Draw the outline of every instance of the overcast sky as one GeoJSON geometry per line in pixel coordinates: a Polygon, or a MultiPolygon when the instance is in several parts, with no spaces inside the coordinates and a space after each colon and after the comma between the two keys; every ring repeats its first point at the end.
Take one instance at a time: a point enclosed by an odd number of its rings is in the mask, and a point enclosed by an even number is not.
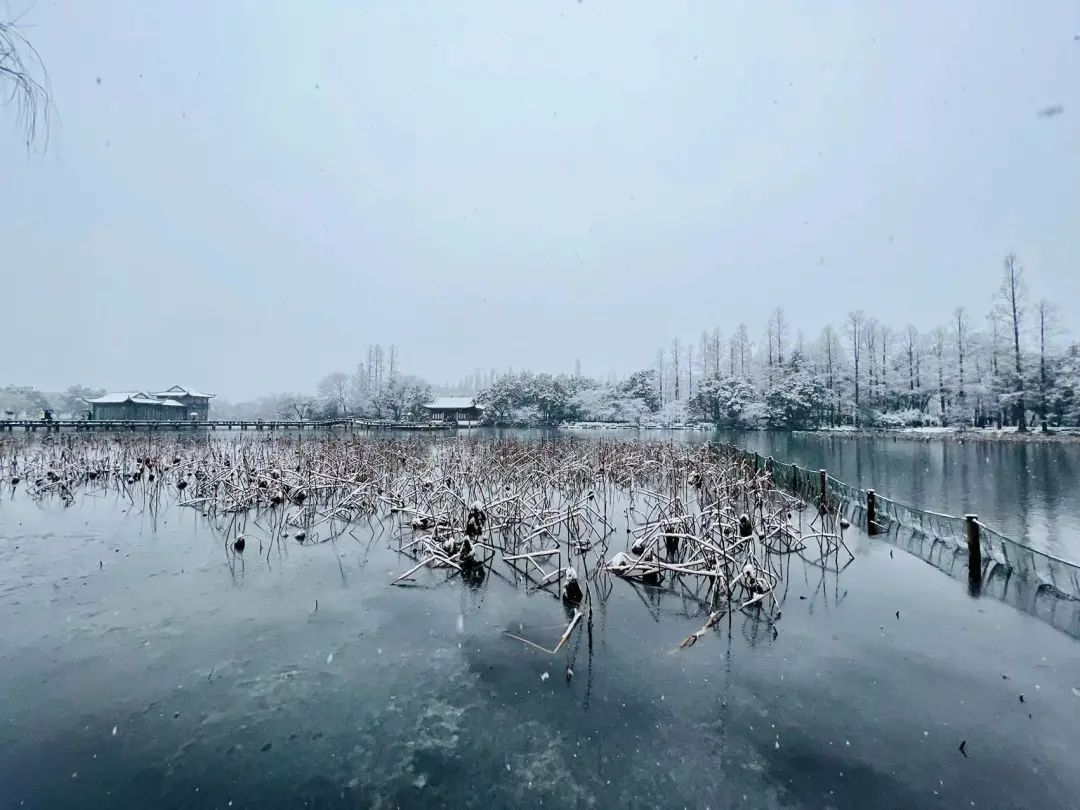
{"type": "Polygon", "coordinates": [[[57,389],[76,382],[120,389],[186,384],[238,399],[278,390],[310,390],[327,371],[353,369],[370,342],[397,343],[403,367],[437,381],[457,378],[477,367],[570,371],[579,356],[586,374],[624,373],[652,361],[658,345],[719,325],[727,336],[744,320],[756,339],[778,303],[808,338],[855,306],[894,324],[931,328],[963,302],[982,320],[1008,250],[1020,254],[1034,294],[1058,301],[1074,334],[1080,321],[1080,7],[1075,0],[928,2],[509,2],[39,2],[22,19],[50,72],[58,117],[46,152],[26,155],[11,110],[0,110],[0,298],[3,302],[0,380],[57,389]],[[1037,112],[1055,104],[1065,111],[1049,118],[1037,112]]]}

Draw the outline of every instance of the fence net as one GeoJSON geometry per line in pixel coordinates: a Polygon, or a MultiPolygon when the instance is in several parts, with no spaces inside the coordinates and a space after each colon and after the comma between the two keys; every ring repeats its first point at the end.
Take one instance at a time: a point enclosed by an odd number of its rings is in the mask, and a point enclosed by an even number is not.
{"type": "MultiPolygon", "coordinates": [[[[1049,598],[1073,602],[1077,629],[1080,634],[1080,565],[1037,550],[1006,537],[996,530],[978,521],[984,576],[991,585],[1005,577],[1006,586],[1014,576],[1033,584],[1036,598],[1049,598]]],[[[920,509],[875,492],[877,533],[888,535],[901,546],[952,574],[958,556],[967,565],[967,536],[966,518],[920,509]]],[[[775,460],[727,443],[719,443],[720,452],[770,473],[776,486],[808,502],[822,504],[822,472],[775,460]]],[[[865,520],[867,505],[867,491],[826,475],[824,479],[827,507],[851,519],[865,520]]]]}

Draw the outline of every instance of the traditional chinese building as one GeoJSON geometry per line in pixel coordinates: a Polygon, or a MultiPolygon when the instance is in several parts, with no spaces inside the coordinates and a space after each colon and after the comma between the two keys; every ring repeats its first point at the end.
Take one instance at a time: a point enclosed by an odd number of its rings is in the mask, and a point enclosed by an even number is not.
{"type": "Polygon", "coordinates": [[[161,392],[155,392],[154,396],[159,398],[177,401],[185,407],[185,418],[206,421],[209,415],[209,402],[215,395],[200,392],[177,385],[161,392]]]}
{"type": "Polygon", "coordinates": [[[423,406],[428,413],[432,421],[452,422],[460,424],[472,425],[478,424],[482,416],[484,408],[476,403],[475,397],[440,397],[423,406]]]}
{"type": "Polygon", "coordinates": [[[143,391],[133,392],[114,392],[86,401],[90,408],[92,420],[171,421],[182,421],[186,420],[205,421],[208,417],[210,399],[215,395],[205,394],[178,386],[174,386],[166,391],[152,393],[143,391]]]}

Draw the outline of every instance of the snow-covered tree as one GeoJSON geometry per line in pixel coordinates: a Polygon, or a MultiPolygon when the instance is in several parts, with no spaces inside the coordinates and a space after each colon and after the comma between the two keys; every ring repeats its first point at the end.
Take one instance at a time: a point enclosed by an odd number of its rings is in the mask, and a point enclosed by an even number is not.
{"type": "Polygon", "coordinates": [[[1025,380],[1021,344],[1021,337],[1027,305],[1027,292],[1022,267],[1014,254],[1009,253],[1004,260],[1004,271],[999,296],[1011,333],[1013,353],[1013,395],[1010,399],[1018,431],[1023,432],[1027,430],[1024,384],[1025,380]]]}
{"type": "Polygon", "coordinates": [[[323,404],[323,410],[330,414],[330,418],[349,415],[349,405],[350,379],[348,375],[342,372],[334,372],[321,379],[317,386],[317,394],[323,404]]]}
{"type": "Polygon", "coordinates": [[[431,390],[429,385],[421,379],[410,375],[395,375],[389,379],[375,397],[373,403],[376,416],[395,421],[417,418],[422,415],[422,406],[431,400],[431,390]]]}
{"type": "Polygon", "coordinates": [[[700,418],[706,419],[720,425],[731,426],[744,424],[743,420],[755,401],[755,391],[749,381],[738,377],[711,375],[701,382],[691,404],[691,413],[700,418]]]}
{"type": "Polygon", "coordinates": [[[821,424],[829,402],[829,391],[823,380],[811,370],[800,352],[792,352],[789,363],[782,368],[782,375],[765,394],[766,417],[770,426],[787,429],[816,427],[821,424]]]}

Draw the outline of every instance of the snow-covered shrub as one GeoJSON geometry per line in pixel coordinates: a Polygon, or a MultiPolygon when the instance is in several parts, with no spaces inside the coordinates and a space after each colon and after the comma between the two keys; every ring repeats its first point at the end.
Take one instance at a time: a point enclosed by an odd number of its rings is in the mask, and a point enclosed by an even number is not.
{"type": "Polygon", "coordinates": [[[871,415],[872,426],[891,429],[902,428],[937,426],[939,420],[916,408],[910,408],[902,410],[885,412],[879,411],[873,411],[871,415]]]}

